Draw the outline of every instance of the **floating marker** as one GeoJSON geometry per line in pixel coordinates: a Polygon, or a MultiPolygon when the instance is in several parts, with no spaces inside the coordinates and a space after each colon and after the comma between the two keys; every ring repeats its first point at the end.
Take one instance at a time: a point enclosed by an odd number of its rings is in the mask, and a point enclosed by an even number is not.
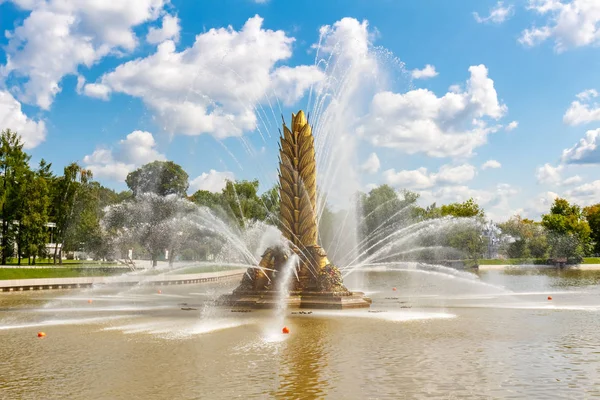
{"type": "Polygon", "coordinates": [[[290,331],[288,327],[283,327],[282,332],[284,334],[289,334],[290,332],[290,331]]]}
{"type": "Polygon", "coordinates": [[[163,293],[162,292],[160,289],[156,292],[159,294],[163,293]]]}
{"type": "Polygon", "coordinates": [[[395,291],[398,289],[395,287],[393,287],[392,290],[395,291]]]}
{"type": "Polygon", "coordinates": [[[40,338],[42,338],[46,336],[46,333],[44,332],[38,332],[37,336],[40,338]]]}
{"type": "Polygon", "coordinates": [[[88,302],[89,303],[91,304],[93,301],[92,299],[89,299],[88,302]]]}
{"type": "Polygon", "coordinates": [[[548,301],[552,300],[552,297],[551,296],[548,296],[547,300],[550,300],[548,301]]]}

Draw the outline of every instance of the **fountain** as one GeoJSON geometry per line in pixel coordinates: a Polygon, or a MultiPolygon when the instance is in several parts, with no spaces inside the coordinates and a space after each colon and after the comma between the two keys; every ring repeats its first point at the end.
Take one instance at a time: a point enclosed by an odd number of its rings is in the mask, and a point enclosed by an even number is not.
{"type": "Polygon", "coordinates": [[[351,292],[344,286],[341,271],[328,260],[325,250],[318,245],[316,169],[314,139],[311,126],[302,110],[292,116],[291,130],[283,122],[283,132],[280,139],[279,187],[280,195],[280,229],[287,242],[283,245],[270,247],[264,252],[258,268],[249,268],[239,286],[232,293],[221,297],[221,303],[232,306],[258,308],[275,308],[282,302],[293,308],[319,308],[330,309],[365,308],[370,306],[371,300],[361,292],[351,292]],[[279,293],[287,289],[288,293],[284,298],[279,293]],[[293,256],[296,262],[288,262],[293,256]],[[285,271],[287,267],[293,271],[285,271]]]}

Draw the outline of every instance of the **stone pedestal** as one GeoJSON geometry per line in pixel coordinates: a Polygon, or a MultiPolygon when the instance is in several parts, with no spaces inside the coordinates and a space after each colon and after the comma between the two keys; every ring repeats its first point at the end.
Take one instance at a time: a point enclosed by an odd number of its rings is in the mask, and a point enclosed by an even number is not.
{"type": "MultiPolygon", "coordinates": [[[[301,292],[291,292],[286,299],[287,308],[292,309],[341,309],[368,308],[371,304],[371,299],[367,297],[361,292],[316,292],[305,291],[301,292]]],[[[218,301],[220,305],[238,308],[269,309],[277,308],[279,305],[279,293],[276,291],[236,291],[235,293],[221,296],[218,301]]]]}

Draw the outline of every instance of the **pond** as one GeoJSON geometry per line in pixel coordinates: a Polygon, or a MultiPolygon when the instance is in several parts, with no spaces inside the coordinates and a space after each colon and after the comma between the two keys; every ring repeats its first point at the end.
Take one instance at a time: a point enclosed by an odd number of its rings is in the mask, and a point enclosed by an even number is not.
{"type": "Polygon", "coordinates": [[[587,398],[600,395],[600,271],[564,271],[520,268],[507,271],[495,270],[449,275],[434,271],[394,271],[382,269],[358,273],[350,280],[373,298],[371,310],[334,312],[316,310],[311,314],[286,313],[283,322],[274,311],[233,312],[214,306],[214,298],[233,289],[237,282],[160,287],[102,287],[82,290],[0,293],[0,399],[78,399],[323,398],[537,398],[587,398]],[[36,336],[40,330],[48,335],[42,339],[36,336]],[[291,333],[280,333],[284,324],[291,333]]]}

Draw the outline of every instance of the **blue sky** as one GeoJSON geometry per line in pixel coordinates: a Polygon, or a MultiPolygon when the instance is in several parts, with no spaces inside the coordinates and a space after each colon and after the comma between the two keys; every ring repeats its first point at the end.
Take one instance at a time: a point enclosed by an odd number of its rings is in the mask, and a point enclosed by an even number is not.
{"type": "Polygon", "coordinates": [[[123,2],[36,0],[0,0],[0,127],[19,131],[35,161],[45,157],[57,171],[74,160],[92,169],[97,180],[110,187],[124,189],[124,175],[151,160],[170,159],[182,165],[190,175],[192,189],[220,190],[225,178],[260,179],[264,189],[274,183],[277,165],[277,130],[282,112],[287,119],[297,108],[312,110],[319,157],[320,186],[334,205],[341,207],[353,191],[384,183],[420,192],[422,204],[478,199],[492,219],[503,220],[516,213],[537,218],[558,195],[587,206],[600,200],[600,180],[596,179],[600,157],[596,142],[600,140],[600,1],[570,0],[470,1],[429,0],[260,1],[246,0],[134,0],[123,2]]]}

